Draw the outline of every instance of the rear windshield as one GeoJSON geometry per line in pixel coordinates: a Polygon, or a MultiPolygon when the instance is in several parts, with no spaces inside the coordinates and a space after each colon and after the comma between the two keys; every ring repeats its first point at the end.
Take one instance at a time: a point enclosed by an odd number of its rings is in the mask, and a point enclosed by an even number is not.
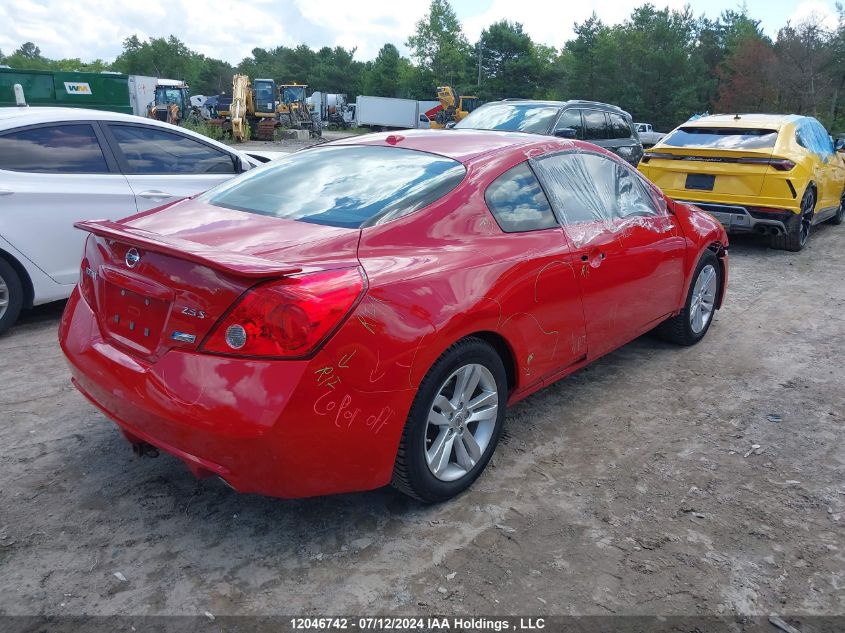
{"type": "Polygon", "coordinates": [[[766,149],[774,147],[778,134],[777,130],[753,128],[685,127],[680,127],[663,139],[663,144],[678,147],[689,147],[719,149],[735,149],[740,150],[749,149],[766,149]]]}
{"type": "Polygon", "coordinates": [[[465,168],[458,162],[442,156],[398,148],[374,146],[344,146],[320,148],[292,154],[261,167],[207,192],[200,199],[212,205],[264,215],[344,228],[357,228],[394,219],[428,205],[442,197],[458,185],[465,175],[465,168]]]}
{"type": "Polygon", "coordinates": [[[468,129],[516,131],[543,134],[547,133],[560,108],[556,106],[532,103],[498,103],[483,106],[475,110],[456,125],[455,128],[468,129]]]}

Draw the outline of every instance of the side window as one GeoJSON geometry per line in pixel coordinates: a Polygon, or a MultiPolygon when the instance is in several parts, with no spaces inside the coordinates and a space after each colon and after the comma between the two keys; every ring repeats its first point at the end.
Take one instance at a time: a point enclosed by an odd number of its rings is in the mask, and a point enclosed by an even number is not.
{"type": "Polygon", "coordinates": [[[612,137],[616,139],[623,139],[630,138],[632,134],[630,127],[628,123],[623,116],[609,112],[609,117],[612,137]]]}
{"type": "Polygon", "coordinates": [[[109,127],[129,166],[129,172],[135,174],[236,174],[234,161],[229,154],[182,135],[149,127],[111,124],[109,127]]]}
{"type": "Polygon", "coordinates": [[[555,127],[554,135],[565,138],[580,139],[584,139],[584,132],[581,114],[581,110],[575,109],[568,109],[562,113],[555,127]],[[572,130],[568,133],[560,133],[564,130],[572,130]]]}
{"type": "Polygon", "coordinates": [[[584,110],[583,114],[584,118],[585,132],[584,140],[605,140],[611,138],[610,131],[604,111],[592,110],[584,110]]]}
{"type": "Polygon", "coordinates": [[[551,228],[558,225],[548,201],[536,177],[527,162],[523,162],[498,177],[486,190],[485,199],[488,207],[502,230],[507,233],[532,231],[551,228]]]}
{"type": "Polygon", "coordinates": [[[98,140],[92,126],[88,124],[67,124],[32,128],[9,133],[0,136],[0,169],[26,172],[63,174],[110,173],[98,140]]]}
{"type": "Polygon", "coordinates": [[[616,217],[623,219],[631,217],[646,217],[658,215],[651,197],[646,191],[638,176],[625,166],[616,164],[618,200],[616,207],[616,217]]]}
{"type": "Polygon", "coordinates": [[[535,164],[540,178],[549,194],[553,206],[566,225],[573,225],[592,222],[610,222],[628,217],[657,215],[653,202],[636,175],[628,168],[607,157],[591,153],[565,153],[550,156],[537,160],[535,164]]]}

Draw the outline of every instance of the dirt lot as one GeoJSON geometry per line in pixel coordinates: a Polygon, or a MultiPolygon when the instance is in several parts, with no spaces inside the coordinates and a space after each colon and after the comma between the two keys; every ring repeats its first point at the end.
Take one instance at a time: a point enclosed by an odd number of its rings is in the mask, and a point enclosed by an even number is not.
{"type": "Polygon", "coordinates": [[[55,336],[62,306],[39,308],[0,341],[0,614],[305,614],[346,613],[745,614],[845,614],[845,351],[845,249],[845,228],[821,227],[801,255],[771,251],[753,239],[736,239],[731,250],[731,282],[726,304],[702,345],[682,350],[646,336],[515,407],[506,420],[506,435],[488,472],[459,500],[425,508],[389,490],[295,502],[236,494],[215,480],[195,481],[176,458],[136,459],[115,427],[73,390],[55,336]]]}
{"type": "Polygon", "coordinates": [[[338,130],[324,130],[321,137],[308,139],[307,141],[298,141],[287,139],[275,141],[249,141],[242,143],[233,144],[232,147],[245,152],[253,151],[278,152],[291,153],[312,146],[348,137],[353,135],[351,132],[338,130]]]}

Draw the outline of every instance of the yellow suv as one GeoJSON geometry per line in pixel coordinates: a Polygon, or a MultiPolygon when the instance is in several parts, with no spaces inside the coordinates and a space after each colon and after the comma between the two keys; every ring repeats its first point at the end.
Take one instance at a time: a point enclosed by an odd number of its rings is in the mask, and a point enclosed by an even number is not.
{"type": "Polygon", "coordinates": [[[639,165],[640,171],[672,198],[694,204],[717,217],[729,232],[755,232],[770,236],[772,247],[793,251],[800,251],[805,245],[812,226],[825,221],[840,225],[845,215],[843,192],[845,185],[845,163],[840,153],[845,147],[845,141],[834,144],[824,127],[814,118],[792,115],[737,114],[705,116],[685,123],[667,135],[644,155],[639,165]]]}

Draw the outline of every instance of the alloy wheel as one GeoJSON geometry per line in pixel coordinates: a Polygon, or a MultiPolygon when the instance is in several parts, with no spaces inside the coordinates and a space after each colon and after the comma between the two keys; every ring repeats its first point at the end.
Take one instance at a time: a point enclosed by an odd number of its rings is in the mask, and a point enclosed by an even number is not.
{"type": "Polygon", "coordinates": [[[499,397],[497,386],[493,374],[482,364],[467,364],[454,371],[440,387],[429,411],[424,448],[426,462],[432,474],[441,481],[455,481],[467,475],[484,455],[494,433],[498,413],[499,397]]]}
{"type": "Polygon", "coordinates": [[[695,334],[701,333],[712,318],[718,286],[718,276],[713,264],[707,264],[700,272],[696,280],[692,294],[689,315],[691,328],[695,334]]]}
{"type": "Polygon", "coordinates": [[[8,286],[5,280],[0,275],[0,318],[2,318],[6,312],[8,308],[10,298],[9,293],[8,286]]]}
{"type": "Polygon", "coordinates": [[[809,236],[812,224],[814,209],[814,196],[809,190],[802,201],[801,212],[801,223],[799,231],[799,241],[802,246],[805,244],[809,236]]]}

